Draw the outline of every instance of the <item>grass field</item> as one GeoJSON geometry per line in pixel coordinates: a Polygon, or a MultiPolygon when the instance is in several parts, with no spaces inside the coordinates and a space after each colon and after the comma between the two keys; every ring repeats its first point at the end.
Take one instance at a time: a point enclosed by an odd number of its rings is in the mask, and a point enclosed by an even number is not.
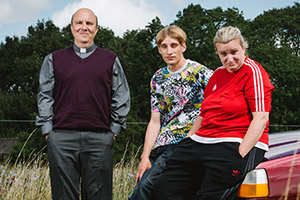
{"type": "MultiPolygon", "coordinates": [[[[26,162],[21,162],[17,160],[14,164],[9,161],[0,164],[0,200],[51,200],[51,190],[50,183],[49,168],[47,160],[45,155],[39,153],[35,155],[32,155],[30,160],[26,162]]],[[[139,159],[137,158],[137,154],[130,155],[131,160],[125,162],[124,158],[127,152],[125,149],[123,157],[120,162],[114,165],[113,176],[113,200],[127,200],[133,189],[135,184],[135,175],[139,159]]],[[[287,192],[285,196],[284,194],[281,199],[284,200],[288,199],[287,192]]],[[[289,187],[287,184],[286,191],[289,191],[289,187]]],[[[300,200],[300,195],[296,197],[300,200]]],[[[298,188],[300,192],[300,184],[298,188]]]]}
{"type": "MultiPolygon", "coordinates": [[[[0,200],[46,200],[51,199],[51,195],[50,180],[48,162],[44,159],[45,155],[33,155],[31,160],[24,163],[17,162],[13,163],[7,161],[0,166],[0,200]]],[[[136,162],[136,155],[133,155],[131,160],[126,163],[123,159],[118,163],[114,166],[113,189],[113,200],[125,200],[132,191],[134,187],[135,175],[137,163],[136,162]]],[[[127,153],[125,151],[124,155],[127,153]]]]}

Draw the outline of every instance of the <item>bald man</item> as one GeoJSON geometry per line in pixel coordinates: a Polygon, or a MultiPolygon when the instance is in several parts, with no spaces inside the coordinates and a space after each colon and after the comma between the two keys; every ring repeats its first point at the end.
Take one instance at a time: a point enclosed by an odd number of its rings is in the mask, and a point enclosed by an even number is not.
{"type": "Polygon", "coordinates": [[[40,74],[40,91],[38,95],[38,105],[39,115],[36,120],[36,125],[41,127],[42,133],[47,141],[52,193],[52,199],[75,200],[80,198],[84,200],[108,200],[112,199],[112,183],[113,147],[114,141],[122,128],[126,129],[126,117],[130,108],[130,96],[127,81],[118,57],[114,52],[97,47],[94,43],[94,39],[99,29],[96,16],[90,9],[82,8],[74,13],[71,20],[71,30],[74,37],[74,43],[71,47],[53,52],[45,57],[40,74]]]}

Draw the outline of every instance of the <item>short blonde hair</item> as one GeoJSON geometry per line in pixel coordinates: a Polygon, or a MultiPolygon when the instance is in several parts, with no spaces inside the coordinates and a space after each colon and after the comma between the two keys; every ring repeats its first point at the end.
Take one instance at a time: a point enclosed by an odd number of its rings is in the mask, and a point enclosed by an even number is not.
{"type": "Polygon", "coordinates": [[[164,39],[168,36],[169,36],[178,40],[181,45],[185,42],[187,37],[185,32],[179,27],[175,25],[171,25],[171,26],[163,28],[164,29],[160,30],[156,36],[156,42],[159,47],[160,45],[164,39]]]}
{"type": "Polygon", "coordinates": [[[227,43],[235,39],[239,39],[240,43],[240,45],[246,49],[248,48],[248,44],[245,40],[241,33],[241,32],[238,27],[227,26],[222,28],[217,31],[213,41],[215,49],[216,49],[216,43],[227,43]]]}

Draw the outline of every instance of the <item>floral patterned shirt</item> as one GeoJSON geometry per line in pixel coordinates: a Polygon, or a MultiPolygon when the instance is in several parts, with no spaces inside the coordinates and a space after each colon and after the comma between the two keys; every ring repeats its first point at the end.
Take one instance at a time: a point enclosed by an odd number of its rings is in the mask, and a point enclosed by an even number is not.
{"type": "Polygon", "coordinates": [[[161,118],[161,128],[153,148],[170,144],[175,144],[184,139],[194,122],[200,113],[200,109],[203,98],[204,91],[209,79],[212,75],[213,71],[195,61],[187,60],[184,66],[179,70],[175,72],[169,71],[168,66],[160,69],[153,75],[150,85],[151,89],[151,112],[160,112],[161,118]]]}

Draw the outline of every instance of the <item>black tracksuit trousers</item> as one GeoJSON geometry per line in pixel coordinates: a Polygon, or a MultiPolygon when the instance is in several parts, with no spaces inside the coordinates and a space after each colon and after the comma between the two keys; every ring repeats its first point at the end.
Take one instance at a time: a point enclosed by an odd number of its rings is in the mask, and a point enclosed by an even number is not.
{"type": "Polygon", "coordinates": [[[246,173],[253,169],[263,160],[265,152],[264,150],[254,147],[244,158],[238,152],[239,142],[227,142],[212,144],[207,144],[199,143],[189,138],[182,140],[167,161],[167,166],[165,170],[158,180],[154,188],[155,199],[160,200],[184,200],[188,199],[207,200],[231,200],[236,199],[237,191],[245,177],[246,173]]]}

